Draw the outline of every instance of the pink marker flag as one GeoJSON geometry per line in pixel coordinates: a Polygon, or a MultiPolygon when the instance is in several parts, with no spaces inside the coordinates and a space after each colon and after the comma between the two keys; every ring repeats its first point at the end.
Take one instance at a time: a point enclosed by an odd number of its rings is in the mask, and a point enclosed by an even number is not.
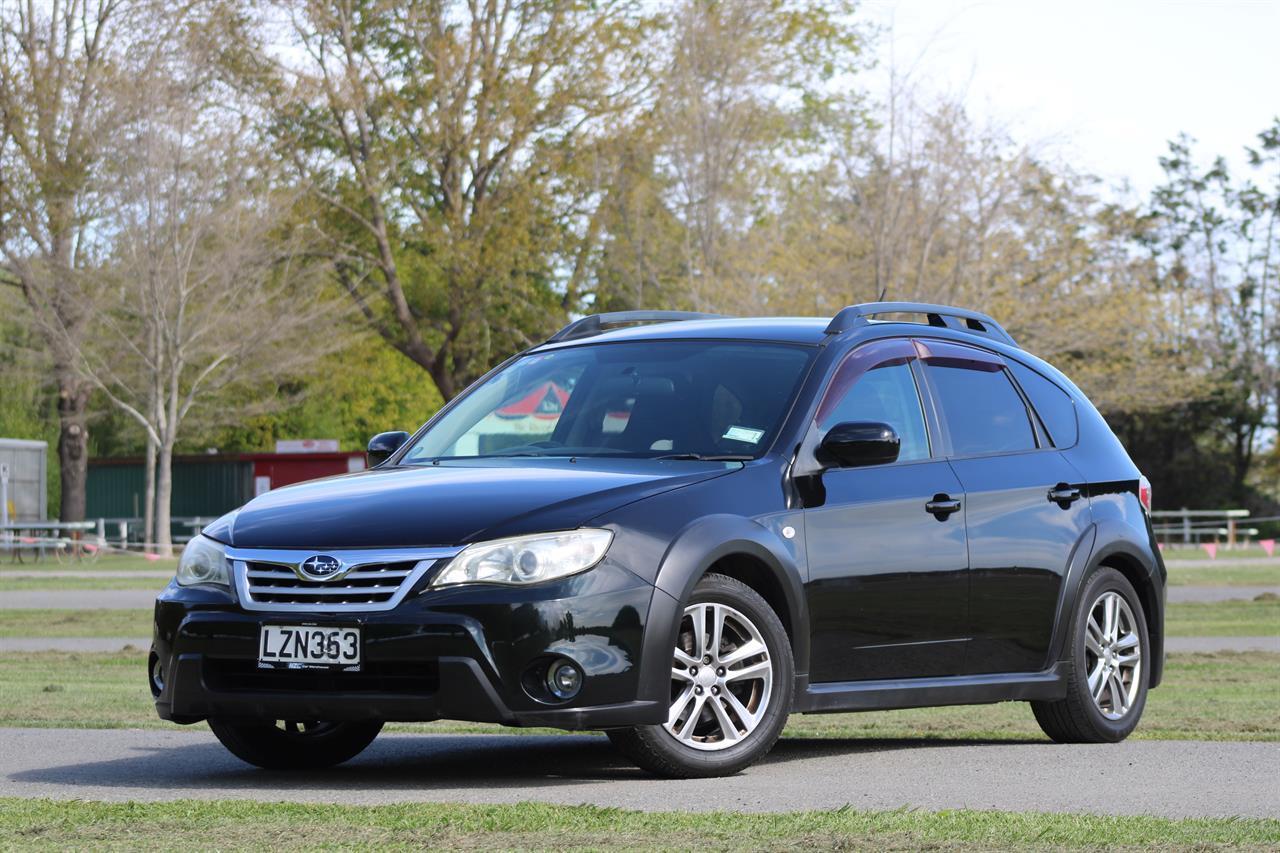
{"type": "Polygon", "coordinates": [[[1269,558],[1274,555],[1276,544],[1276,540],[1272,539],[1268,539],[1264,540],[1259,540],[1259,543],[1266,553],[1269,558]]]}
{"type": "Polygon", "coordinates": [[[144,552],[143,556],[144,556],[146,560],[153,562],[160,560],[162,558],[159,554],[147,552],[144,552]]]}
{"type": "Polygon", "coordinates": [[[1216,559],[1216,552],[1218,547],[1217,543],[1202,543],[1201,548],[1209,555],[1210,559],[1216,559]]]}

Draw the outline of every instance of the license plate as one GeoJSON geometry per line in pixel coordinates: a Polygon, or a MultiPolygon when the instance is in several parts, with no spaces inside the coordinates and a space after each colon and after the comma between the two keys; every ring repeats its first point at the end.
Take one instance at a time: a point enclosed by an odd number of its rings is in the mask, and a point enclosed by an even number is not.
{"type": "Polygon", "coordinates": [[[310,626],[262,625],[259,648],[259,666],[276,668],[336,667],[358,669],[361,661],[361,638],[359,629],[347,627],[339,628],[310,626]]]}

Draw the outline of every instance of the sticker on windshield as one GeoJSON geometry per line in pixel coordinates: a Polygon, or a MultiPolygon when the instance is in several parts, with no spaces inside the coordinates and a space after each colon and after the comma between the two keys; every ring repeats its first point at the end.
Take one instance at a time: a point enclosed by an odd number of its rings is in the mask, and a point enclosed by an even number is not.
{"type": "Polygon", "coordinates": [[[739,441],[754,444],[759,442],[764,435],[764,431],[741,426],[731,426],[723,436],[723,439],[739,441]]]}

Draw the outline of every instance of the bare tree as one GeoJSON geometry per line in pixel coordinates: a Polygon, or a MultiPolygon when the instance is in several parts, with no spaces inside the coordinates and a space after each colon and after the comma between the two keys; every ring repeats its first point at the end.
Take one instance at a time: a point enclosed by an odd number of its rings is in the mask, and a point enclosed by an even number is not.
{"type": "MultiPolygon", "coordinates": [[[[676,0],[670,4],[672,25],[669,55],[660,79],[656,115],[657,166],[671,184],[672,208],[684,226],[685,285],[695,307],[739,308],[761,300],[759,272],[748,235],[757,222],[777,211],[780,199],[807,158],[819,149],[819,127],[836,118],[832,105],[854,101],[845,78],[860,67],[864,32],[854,21],[854,3],[825,0],[735,0],[731,2],[676,0]]],[[[856,114],[847,109],[839,113],[840,120],[856,114]]]]}
{"type": "Polygon", "coordinates": [[[58,401],[62,520],[80,520],[84,517],[88,435],[87,414],[91,385],[77,370],[77,346],[85,340],[92,311],[90,279],[100,254],[93,225],[99,211],[101,155],[126,117],[118,99],[120,74],[132,64],[125,35],[138,21],[139,4],[125,0],[56,0],[48,4],[0,0],[0,255],[6,275],[0,277],[18,288],[48,348],[58,401]]]}
{"type": "Polygon", "coordinates": [[[827,164],[800,182],[788,197],[782,215],[757,221],[750,232],[748,259],[763,282],[753,310],[828,314],[847,304],[887,298],[967,305],[998,315],[1024,343],[1071,374],[1105,411],[1151,411],[1202,396],[1209,390],[1205,372],[1197,362],[1196,328],[1183,325],[1157,286],[1152,264],[1135,249],[1132,237],[1139,220],[1137,210],[1100,201],[1092,179],[1046,159],[1034,146],[1016,144],[999,125],[977,125],[952,98],[919,100],[908,90],[896,93],[890,119],[869,136],[850,124],[832,137],[827,164]]]}
{"type": "Polygon", "coordinates": [[[215,407],[223,391],[286,378],[312,365],[336,347],[334,303],[315,299],[318,273],[290,223],[292,200],[272,189],[272,177],[248,124],[211,100],[199,86],[155,80],[147,88],[146,118],[134,126],[112,170],[119,180],[112,187],[110,295],[95,326],[95,345],[80,347],[80,370],[116,405],[140,426],[155,454],[153,540],[163,554],[169,551],[173,452],[188,419],[200,406],[215,407]]]}

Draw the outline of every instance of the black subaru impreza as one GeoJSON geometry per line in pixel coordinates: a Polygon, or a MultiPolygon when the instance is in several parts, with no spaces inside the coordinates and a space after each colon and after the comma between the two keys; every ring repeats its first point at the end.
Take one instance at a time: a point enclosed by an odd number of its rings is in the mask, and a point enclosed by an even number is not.
{"type": "Polygon", "coordinates": [[[464,720],[604,731],[623,753],[651,772],[680,778],[734,773],[767,754],[791,714],[1026,700],[1048,737],[1061,742],[1115,742],[1131,733],[1162,673],[1165,572],[1149,523],[1150,487],[1096,409],[1063,374],[1026,352],[989,316],[961,309],[912,303],[879,303],[847,307],[832,319],[734,319],[670,312],[632,312],[588,316],[490,372],[414,433],[383,433],[369,443],[370,470],[272,491],[210,525],[185,548],[176,578],[157,599],[148,677],[160,717],[181,724],[205,720],[226,747],[246,761],[269,768],[315,768],[349,760],[372,742],[386,721],[464,720]]]}

